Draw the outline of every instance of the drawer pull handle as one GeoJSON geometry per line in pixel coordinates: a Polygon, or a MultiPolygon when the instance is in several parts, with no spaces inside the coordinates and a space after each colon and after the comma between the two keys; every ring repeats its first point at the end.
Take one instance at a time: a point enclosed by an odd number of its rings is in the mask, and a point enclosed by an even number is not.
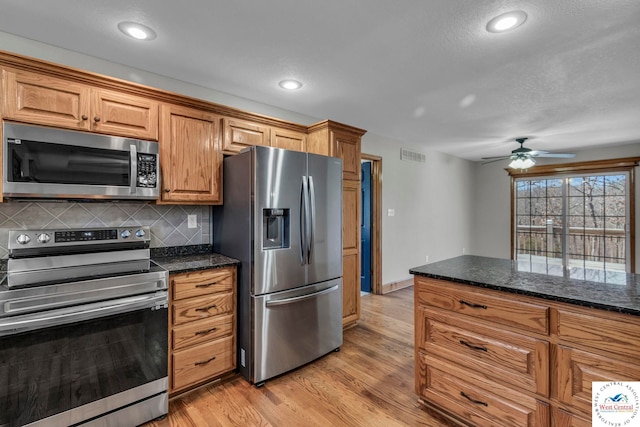
{"type": "Polygon", "coordinates": [[[216,358],[214,355],[213,357],[205,361],[197,362],[195,362],[195,366],[203,365],[207,364],[216,359],[216,358]]]}
{"type": "Polygon", "coordinates": [[[211,283],[202,284],[198,284],[194,287],[199,288],[206,288],[211,286],[217,284],[217,282],[213,282],[211,283]]]}
{"type": "Polygon", "coordinates": [[[470,307],[475,308],[487,309],[487,306],[468,302],[463,300],[459,300],[460,303],[466,305],[470,307]]]}
{"type": "Polygon", "coordinates": [[[195,332],[195,335],[203,335],[208,334],[217,330],[218,328],[216,327],[211,328],[206,330],[198,331],[195,332]]]}
{"type": "Polygon", "coordinates": [[[459,340],[460,344],[464,345],[474,350],[480,350],[486,352],[488,351],[486,347],[482,346],[479,346],[471,344],[463,340],[459,340]]]}
{"type": "Polygon", "coordinates": [[[461,391],[460,394],[467,399],[473,403],[483,405],[488,408],[488,404],[487,403],[482,401],[476,400],[472,398],[468,395],[465,393],[461,391]]]}
{"type": "Polygon", "coordinates": [[[209,306],[201,308],[196,308],[195,311],[207,311],[213,308],[215,308],[218,306],[215,304],[209,306]]]}

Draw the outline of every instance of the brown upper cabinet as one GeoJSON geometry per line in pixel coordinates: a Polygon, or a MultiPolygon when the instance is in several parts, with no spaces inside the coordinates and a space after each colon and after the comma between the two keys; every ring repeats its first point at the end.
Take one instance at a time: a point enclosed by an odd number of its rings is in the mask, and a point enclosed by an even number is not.
{"type": "Polygon", "coordinates": [[[158,140],[158,103],[150,99],[112,90],[97,88],[81,83],[27,71],[5,69],[2,74],[5,87],[5,100],[4,117],[16,121],[79,130],[96,132],[140,139],[158,140]]]}
{"type": "Polygon", "coordinates": [[[337,157],[343,159],[343,179],[351,181],[360,181],[360,170],[361,138],[366,131],[328,120],[312,125],[309,129],[309,133],[307,145],[307,152],[337,157]]]}
{"type": "Polygon", "coordinates": [[[230,118],[223,119],[224,126],[223,139],[223,150],[224,154],[236,154],[249,147],[254,146],[268,146],[285,149],[306,152],[306,133],[304,132],[281,128],[250,121],[230,118]]]}
{"type": "Polygon", "coordinates": [[[237,154],[247,147],[256,146],[269,146],[269,127],[260,124],[242,120],[224,118],[224,134],[223,151],[227,154],[237,154]]]}
{"type": "Polygon", "coordinates": [[[161,107],[160,150],[161,173],[162,179],[161,185],[162,195],[159,203],[212,204],[222,204],[222,153],[220,147],[220,134],[221,118],[215,114],[200,110],[176,105],[163,104],[161,107]]]}
{"type": "Polygon", "coordinates": [[[307,148],[306,139],[307,137],[305,133],[285,129],[275,128],[271,129],[270,145],[273,147],[303,152],[306,152],[307,148]]]}

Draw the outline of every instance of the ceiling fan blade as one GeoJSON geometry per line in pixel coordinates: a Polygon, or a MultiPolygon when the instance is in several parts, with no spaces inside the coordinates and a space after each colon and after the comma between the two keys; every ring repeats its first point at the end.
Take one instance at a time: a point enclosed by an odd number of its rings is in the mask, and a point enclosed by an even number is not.
{"type": "Polygon", "coordinates": [[[571,158],[575,157],[575,154],[569,153],[544,153],[540,154],[534,156],[536,157],[556,158],[571,158]]]}
{"type": "Polygon", "coordinates": [[[507,155],[509,156],[500,156],[486,157],[482,157],[481,160],[497,160],[508,159],[512,156],[507,155]]]}
{"type": "Polygon", "coordinates": [[[527,153],[525,153],[529,156],[540,156],[549,153],[549,151],[539,150],[532,150],[527,153]]]}
{"type": "Polygon", "coordinates": [[[485,158],[487,159],[491,159],[493,160],[486,161],[481,163],[481,165],[485,165],[491,163],[493,163],[499,161],[505,160],[511,158],[509,157],[501,157],[499,158],[485,158]]]}

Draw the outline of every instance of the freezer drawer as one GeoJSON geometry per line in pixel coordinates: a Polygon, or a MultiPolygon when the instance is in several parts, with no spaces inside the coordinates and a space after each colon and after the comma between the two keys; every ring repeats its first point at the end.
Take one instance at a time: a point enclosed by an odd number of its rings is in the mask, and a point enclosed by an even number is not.
{"type": "Polygon", "coordinates": [[[342,279],[338,278],[330,281],[298,288],[294,290],[253,297],[254,319],[254,329],[253,382],[258,383],[298,367],[334,350],[342,346],[342,279]]]}

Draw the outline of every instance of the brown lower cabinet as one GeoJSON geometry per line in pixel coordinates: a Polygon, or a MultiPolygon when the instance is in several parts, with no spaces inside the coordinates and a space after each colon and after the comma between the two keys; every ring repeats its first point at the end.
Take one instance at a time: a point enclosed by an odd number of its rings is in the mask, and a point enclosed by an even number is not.
{"type": "Polygon", "coordinates": [[[415,327],[415,390],[421,403],[444,414],[461,425],[486,426],[533,426],[580,427],[591,425],[591,381],[638,381],[640,377],[640,317],[481,288],[417,275],[414,279],[415,327]]]}
{"type": "Polygon", "coordinates": [[[169,356],[169,394],[176,394],[215,379],[235,369],[236,365],[236,266],[170,275],[169,356]]]}

